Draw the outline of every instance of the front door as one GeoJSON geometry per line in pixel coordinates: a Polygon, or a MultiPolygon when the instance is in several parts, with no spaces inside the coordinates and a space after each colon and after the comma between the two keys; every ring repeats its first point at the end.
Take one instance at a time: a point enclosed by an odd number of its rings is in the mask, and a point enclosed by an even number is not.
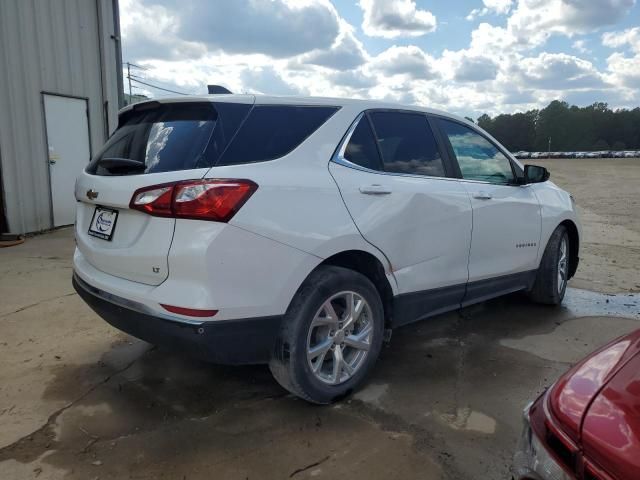
{"type": "Polygon", "coordinates": [[[76,178],[88,164],[90,160],[90,154],[89,129],[86,99],[68,97],[48,94],[44,94],[44,109],[48,150],[48,159],[50,175],[53,222],[54,226],[69,225],[75,223],[76,201],[74,195],[74,187],[76,178]]]}
{"type": "Polygon", "coordinates": [[[541,215],[539,203],[531,188],[525,185],[517,185],[513,167],[509,159],[485,136],[467,126],[457,122],[439,118],[437,122],[443,134],[449,141],[454,156],[457,160],[462,178],[459,183],[468,191],[473,209],[472,241],[469,259],[469,286],[466,299],[487,297],[524,287],[528,277],[520,274],[534,270],[537,266],[536,261],[538,252],[541,227],[541,215]]]}
{"type": "Polygon", "coordinates": [[[398,284],[400,302],[405,311],[401,323],[458,306],[463,296],[468,275],[467,266],[471,235],[471,206],[467,192],[456,179],[448,178],[450,170],[439,150],[425,115],[420,113],[380,111],[364,114],[337,161],[330,164],[330,171],[338,185],[346,205],[356,225],[366,240],[384,253],[388,259],[398,284]]]}

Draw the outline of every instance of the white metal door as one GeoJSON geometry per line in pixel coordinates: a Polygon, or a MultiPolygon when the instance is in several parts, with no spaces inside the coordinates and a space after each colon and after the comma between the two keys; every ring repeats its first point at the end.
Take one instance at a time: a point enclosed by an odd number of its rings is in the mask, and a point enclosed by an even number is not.
{"type": "Polygon", "coordinates": [[[74,98],[54,95],[44,94],[44,108],[47,137],[53,216],[54,226],[70,225],[74,223],[76,207],[76,203],[74,195],[74,186],[76,178],[86,166],[90,160],[89,128],[86,99],[74,98]]]}
{"type": "Polygon", "coordinates": [[[461,181],[470,194],[473,208],[473,226],[472,243],[469,261],[469,281],[471,282],[513,273],[522,272],[535,269],[538,251],[541,226],[540,206],[535,195],[529,187],[522,186],[496,185],[461,181]]]}

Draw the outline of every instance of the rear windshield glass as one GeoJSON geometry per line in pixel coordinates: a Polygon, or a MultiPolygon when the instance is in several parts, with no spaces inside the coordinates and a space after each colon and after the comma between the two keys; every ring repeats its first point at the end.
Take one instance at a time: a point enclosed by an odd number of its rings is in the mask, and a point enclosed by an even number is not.
{"type": "Polygon", "coordinates": [[[90,173],[100,175],[124,175],[162,172],[266,161],[284,156],[298,146],[330,117],[339,108],[331,107],[267,105],[253,107],[246,104],[204,102],[200,103],[160,104],[143,104],[124,114],[119,127],[86,169],[90,173]]]}
{"type": "Polygon", "coordinates": [[[266,161],[282,157],[297,147],[326,121],[338,108],[334,107],[263,105],[254,107],[249,116],[240,129],[236,137],[221,158],[217,165],[228,165],[266,161]]]}
{"type": "Polygon", "coordinates": [[[87,172],[99,175],[120,175],[162,172],[209,167],[213,166],[227,146],[252,106],[247,104],[202,102],[198,103],[166,104],[142,104],[137,108],[124,114],[119,127],[88,166],[87,172]]]}

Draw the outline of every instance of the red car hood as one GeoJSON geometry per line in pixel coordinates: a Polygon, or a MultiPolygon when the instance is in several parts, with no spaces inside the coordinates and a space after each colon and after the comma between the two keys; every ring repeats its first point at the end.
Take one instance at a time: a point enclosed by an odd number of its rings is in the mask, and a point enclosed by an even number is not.
{"type": "Polygon", "coordinates": [[[587,457],[597,462],[602,468],[620,478],[640,478],[638,474],[640,466],[640,329],[626,336],[613,341],[580,362],[559,379],[549,393],[549,403],[552,416],[562,428],[577,444],[581,445],[587,457]],[[633,470],[633,476],[626,473],[631,466],[633,470]]]}
{"type": "Polygon", "coordinates": [[[635,479],[640,478],[640,355],[635,355],[612,377],[600,391],[592,403],[583,421],[582,432],[582,446],[586,457],[594,461],[615,478],[622,479],[635,479]]]}
{"type": "MultiPolygon", "coordinates": [[[[633,359],[640,353],[640,329],[628,335],[615,340],[598,350],[577,364],[560,378],[549,392],[549,402],[553,416],[571,438],[576,442],[580,442],[580,431],[583,419],[591,404],[600,392],[621,369],[626,364],[633,359]]],[[[635,361],[640,361],[636,357],[635,361]]]]}

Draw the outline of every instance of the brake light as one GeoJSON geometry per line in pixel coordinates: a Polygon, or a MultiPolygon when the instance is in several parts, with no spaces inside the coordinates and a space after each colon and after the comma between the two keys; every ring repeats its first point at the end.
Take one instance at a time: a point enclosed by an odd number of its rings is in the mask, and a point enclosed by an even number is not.
{"type": "Polygon", "coordinates": [[[249,180],[227,179],[205,179],[184,181],[147,187],[136,190],[130,203],[130,208],[155,216],[208,220],[222,222],[228,222],[257,189],[258,185],[249,180]]]}

